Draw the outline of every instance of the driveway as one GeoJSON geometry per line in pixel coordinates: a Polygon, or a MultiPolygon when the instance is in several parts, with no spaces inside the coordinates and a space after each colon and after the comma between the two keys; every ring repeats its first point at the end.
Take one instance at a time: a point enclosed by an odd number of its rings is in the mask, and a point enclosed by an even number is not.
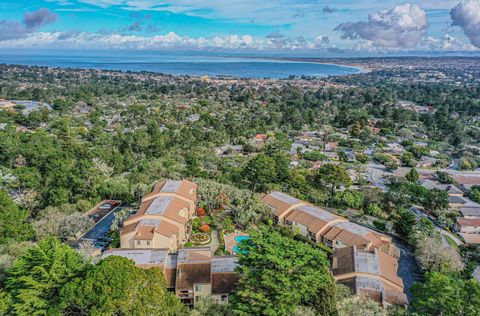
{"type": "Polygon", "coordinates": [[[400,249],[400,256],[398,262],[399,266],[397,272],[398,275],[402,280],[404,284],[404,291],[410,302],[412,298],[410,290],[411,287],[415,281],[421,281],[423,277],[421,272],[417,265],[413,252],[411,247],[407,245],[402,241],[397,238],[393,237],[394,244],[400,249]]]}

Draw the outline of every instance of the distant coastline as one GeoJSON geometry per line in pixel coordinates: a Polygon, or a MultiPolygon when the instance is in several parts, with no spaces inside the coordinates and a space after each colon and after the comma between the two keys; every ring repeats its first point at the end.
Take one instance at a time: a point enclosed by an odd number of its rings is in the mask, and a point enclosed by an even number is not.
{"type": "Polygon", "coordinates": [[[345,59],[339,58],[326,58],[304,57],[275,57],[253,56],[245,56],[241,58],[245,58],[263,60],[285,61],[289,62],[310,63],[325,65],[329,65],[345,67],[355,69],[359,71],[359,73],[367,73],[373,70],[365,64],[363,64],[352,62],[352,59],[346,58],[345,59]]]}
{"type": "Polygon", "coordinates": [[[84,55],[80,54],[10,54],[0,53],[0,64],[86,69],[113,70],[139,72],[145,71],[171,75],[186,75],[194,77],[202,77],[200,76],[263,79],[286,79],[292,77],[308,77],[323,78],[333,76],[345,76],[365,72],[364,68],[351,65],[343,65],[331,62],[323,62],[305,59],[283,58],[232,56],[191,56],[176,54],[135,53],[123,55],[113,54],[84,55]]]}

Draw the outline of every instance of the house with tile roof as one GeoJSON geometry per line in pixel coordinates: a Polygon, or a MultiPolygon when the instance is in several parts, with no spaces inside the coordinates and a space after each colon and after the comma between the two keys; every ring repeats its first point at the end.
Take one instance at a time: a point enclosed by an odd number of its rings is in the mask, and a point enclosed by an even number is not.
{"type": "Polygon", "coordinates": [[[281,192],[274,191],[262,197],[262,202],[268,205],[272,209],[271,216],[279,225],[286,225],[297,228],[301,234],[315,242],[324,244],[334,249],[350,246],[356,246],[360,249],[371,250],[375,248],[395,257],[399,257],[399,250],[393,243],[391,237],[355,223],[350,222],[346,219],[324,209],[317,207],[281,192]]]}
{"type": "Polygon", "coordinates": [[[137,212],[124,221],[124,226],[120,233],[121,244],[121,248],[136,249],[134,248],[143,249],[147,248],[160,249],[164,248],[174,250],[187,241],[189,236],[189,223],[195,213],[197,185],[187,180],[166,180],[155,184],[153,191],[142,198],[141,203],[137,212]]]}
{"type": "Polygon", "coordinates": [[[398,263],[397,259],[377,249],[370,250],[365,250],[359,249],[355,246],[336,249],[333,257],[332,272],[337,283],[345,285],[351,289],[355,295],[368,297],[380,303],[385,306],[394,305],[401,305],[405,306],[409,303],[407,297],[404,291],[404,287],[402,279],[397,275],[398,263]]]}
{"type": "Polygon", "coordinates": [[[162,270],[166,280],[167,288],[176,294],[176,295],[185,305],[193,307],[202,297],[210,297],[219,304],[227,303],[229,296],[236,288],[240,275],[235,269],[239,260],[234,256],[212,256],[210,247],[187,247],[181,249],[176,252],[171,252],[167,249],[115,249],[106,251],[102,257],[117,256],[124,257],[133,261],[137,267],[146,268],[158,268],[162,270]]]}

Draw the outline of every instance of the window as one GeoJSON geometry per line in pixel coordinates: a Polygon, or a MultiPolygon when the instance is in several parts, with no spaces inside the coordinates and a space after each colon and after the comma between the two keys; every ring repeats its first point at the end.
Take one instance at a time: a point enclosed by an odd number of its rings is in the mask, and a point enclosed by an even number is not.
{"type": "Polygon", "coordinates": [[[137,242],[137,245],[141,245],[141,241],[139,239],[137,242]]]}
{"type": "Polygon", "coordinates": [[[195,285],[195,291],[201,291],[202,290],[202,286],[200,285],[195,285]]]}
{"type": "Polygon", "coordinates": [[[150,246],[151,242],[152,241],[148,240],[146,242],[147,246],[150,246]]]}
{"type": "Polygon", "coordinates": [[[228,295],[224,294],[222,295],[221,296],[221,301],[224,302],[228,301],[228,295]]]}

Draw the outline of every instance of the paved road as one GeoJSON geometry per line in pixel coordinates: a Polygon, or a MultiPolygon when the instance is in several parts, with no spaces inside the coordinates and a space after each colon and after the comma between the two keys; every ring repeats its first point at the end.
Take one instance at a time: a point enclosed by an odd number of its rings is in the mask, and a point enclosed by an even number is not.
{"type": "Polygon", "coordinates": [[[376,162],[371,162],[367,165],[366,176],[367,174],[367,179],[375,186],[385,192],[388,190],[387,183],[386,179],[383,177],[389,174],[387,171],[385,166],[376,162]]]}
{"type": "Polygon", "coordinates": [[[425,214],[415,207],[412,207],[410,210],[414,213],[418,220],[419,219],[424,218],[430,221],[434,226],[435,231],[436,231],[441,235],[442,239],[442,243],[447,247],[451,247],[450,243],[446,240],[445,235],[450,237],[458,246],[463,245],[463,241],[460,239],[455,235],[448,231],[444,229],[440,226],[434,221],[425,214]]]}

